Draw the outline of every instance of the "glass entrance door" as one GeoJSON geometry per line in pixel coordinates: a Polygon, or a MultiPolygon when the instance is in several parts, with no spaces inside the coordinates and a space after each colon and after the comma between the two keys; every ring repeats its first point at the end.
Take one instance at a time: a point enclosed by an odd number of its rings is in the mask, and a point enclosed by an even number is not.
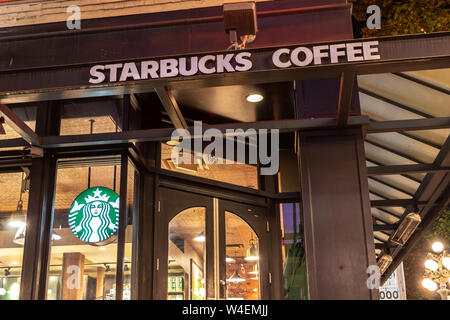
{"type": "Polygon", "coordinates": [[[267,269],[268,235],[266,212],[264,208],[257,207],[225,200],[218,200],[219,216],[219,269],[220,279],[219,284],[220,291],[219,293],[220,299],[235,300],[251,300],[268,299],[269,287],[269,270],[267,269]]]}
{"type": "Polygon", "coordinates": [[[161,188],[155,231],[155,277],[154,296],[158,299],[190,300],[221,299],[254,300],[268,298],[268,264],[264,262],[267,257],[266,253],[268,232],[266,228],[266,212],[265,208],[236,203],[232,201],[166,188],[161,188]]]}

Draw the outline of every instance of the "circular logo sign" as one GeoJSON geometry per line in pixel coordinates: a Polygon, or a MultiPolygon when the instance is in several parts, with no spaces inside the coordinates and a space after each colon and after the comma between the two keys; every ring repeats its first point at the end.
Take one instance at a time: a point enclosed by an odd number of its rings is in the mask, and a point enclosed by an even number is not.
{"type": "Polygon", "coordinates": [[[111,237],[117,231],[119,222],[119,196],[111,189],[104,187],[94,187],[84,191],[76,197],[70,209],[68,219],[70,228],[76,237],[86,242],[95,243],[103,241],[111,237]]]}

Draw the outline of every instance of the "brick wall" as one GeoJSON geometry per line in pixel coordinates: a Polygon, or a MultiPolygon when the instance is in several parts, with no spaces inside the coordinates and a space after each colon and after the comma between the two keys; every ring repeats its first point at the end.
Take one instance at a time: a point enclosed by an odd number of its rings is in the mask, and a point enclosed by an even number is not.
{"type": "MultiPolygon", "coordinates": [[[[143,0],[50,0],[46,1],[22,1],[0,2],[0,28],[63,21],[65,21],[69,15],[66,11],[69,6],[76,5],[80,7],[81,11],[81,19],[88,19],[106,17],[147,13],[168,11],[221,5],[225,2],[241,2],[245,0],[143,0]]],[[[262,1],[272,1],[270,0],[254,0],[255,2],[262,1]]]]}

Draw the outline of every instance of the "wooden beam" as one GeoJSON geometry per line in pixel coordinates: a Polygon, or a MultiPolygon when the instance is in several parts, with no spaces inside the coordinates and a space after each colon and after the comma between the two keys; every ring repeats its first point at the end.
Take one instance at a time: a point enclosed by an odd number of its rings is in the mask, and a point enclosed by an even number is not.
{"type": "Polygon", "coordinates": [[[406,120],[400,120],[386,121],[374,122],[370,122],[367,129],[369,133],[394,132],[401,131],[411,131],[422,130],[443,129],[450,128],[450,117],[441,117],[439,118],[418,119],[406,120]]]}
{"type": "Polygon", "coordinates": [[[434,117],[430,114],[416,109],[410,106],[405,105],[393,100],[376,93],[371,91],[364,88],[358,88],[359,92],[386,103],[406,111],[417,115],[424,118],[430,118],[434,117]]]}
{"type": "Polygon", "coordinates": [[[371,207],[402,207],[418,205],[425,205],[428,203],[426,202],[420,202],[413,199],[388,199],[384,200],[371,200],[371,207]]]}
{"type": "Polygon", "coordinates": [[[7,125],[13,129],[17,133],[27,142],[31,145],[39,146],[40,144],[39,136],[32,130],[9,108],[6,105],[0,104],[0,117],[3,116],[7,125]]]}
{"type": "Polygon", "coordinates": [[[365,141],[365,142],[374,146],[381,149],[394,154],[398,156],[414,162],[417,163],[422,164],[424,163],[420,160],[403,152],[396,150],[377,142],[371,141],[372,140],[366,138],[365,141]]]}
{"type": "Polygon", "coordinates": [[[427,87],[431,89],[439,91],[445,94],[450,95],[450,90],[449,90],[445,88],[426,81],[422,80],[411,75],[399,72],[396,72],[392,74],[414,82],[427,87]]]}
{"type": "Polygon", "coordinates": [[[340,80],[340,87],[338,107],[337,120],[339,126],[346,126],[347,124],[348,116],[352,100],[352,93],[356,74],[354,70],[350,70],[342,73],[340,80]]]}
{"type": "Polygon", "coordinates": [[[446,172],[450,171],[450,167],[437,167],[432,164],[414,164],[410,165],[403,165],[383,166],[367,167],[367,172],[369,176],[384,175],[392,175],[412,173],[442,172],[440,171],[446,172]]]}
{"type": "Polygon", "coordinates": [[[176,129],[185,129],[188,127],[184,118],[174,97],[171,91],[166,88],[160,87],[156,87],[155,90],[168,115],[176,129]]]}
{"type": "Polygon", "coordinates": [[[372,176],[369,176],[368,179],[374,181],[387,187],[395,190],[399,192],[403,193],[412,197],[415,195],[412,193],[403,189],[402,188],[387,182],[379,179],[372,176]]]}

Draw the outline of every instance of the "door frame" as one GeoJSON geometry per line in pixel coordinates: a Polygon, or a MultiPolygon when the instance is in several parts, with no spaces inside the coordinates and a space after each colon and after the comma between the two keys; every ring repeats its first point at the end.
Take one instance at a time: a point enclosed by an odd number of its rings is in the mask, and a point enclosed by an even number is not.
{"type": "MultiPolygon", "coordinates": [[[[219,275],[214,275],[215,270],[213,257],[214,253],[214,201],[218,198],[219,206],[219,226],[224,227],[225,209],[237,215],[249,224],[258,235],[260,239],[260,255],[270,257],[273,247],[269,242],[270,232],[263,232],[262,224],[255,227],[255,221],[243,214],[243,210],[249,206],[264,213],[265,221],[269,222],[269,202],[266,196],[257,195],[264,192],[252,190],[248,193],[239,192],[236,187],[226,188],[222,182],[218,184],[214,182],[209,186],[203,183],[199,184],[191,180],[186,180],[179,177],[160,176],[156,192],[154,229],[154,254],[153,283],[152,290],[154,300],[167,300],[168,228],[169,222],[176,214],[190,207],[205,207],[206,211],[205,229],[206,235],[206,268],[205,276],[207,285],[206,290],[206,299],[213,299],[220,295],[219,290],[215,291],[220,280],[224,281],[225,273],[225,266],[219,267],[219,275]]],[[[260,279],[260,299],[270,299],[272,295],[268,277],[260,279]]],[[[272,274],[272,264],[268,258],[267,264],[260,262],[260,266],[264,265],[264,274],[272,274]]],[[[220,248],[225,249],[225,232],[219,232],[222,236],[220,248]]],[[[224,261],[225,252],[220,252],[219,257],[220,261],[224,261]]]]}
{"type": "MultiPolygon", "coordinates": [[[[247,223],[258,238],[259,264],[259,278],[260,300],[268,300],[271,296],[270,284],[272,271],[269,265],[269,255],[270,249],[269,231],[267,227],[268,219],[268,213],[267,208],[250,205],[227,200],[219,200],[218,204],[219,216],[219,259],[220,263],[219,270],[219,284],[226,282],[226,246],[225,213],[228,212],[237,216],[247,223]]],[[[224,291],[220,289],[220,298],[224,298],[224,291]]]]}

